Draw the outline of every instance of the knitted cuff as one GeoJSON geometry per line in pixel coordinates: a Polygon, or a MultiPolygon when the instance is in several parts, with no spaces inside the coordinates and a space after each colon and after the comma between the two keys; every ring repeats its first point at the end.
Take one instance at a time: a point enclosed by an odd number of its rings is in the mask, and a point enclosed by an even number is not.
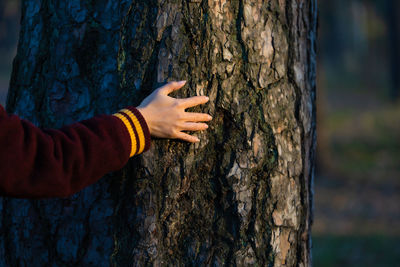
{"type": "Polygon", "coordinates": [[[119,118],[125,125],[130,137],[131,141],[131,150],[130,157],[141,153],[146,151],[150,148],[151,138],[149,129],[147,124],[144,118],[140,112],[134,106],[129,106],[125,108],[112,115],[119,118]]]}

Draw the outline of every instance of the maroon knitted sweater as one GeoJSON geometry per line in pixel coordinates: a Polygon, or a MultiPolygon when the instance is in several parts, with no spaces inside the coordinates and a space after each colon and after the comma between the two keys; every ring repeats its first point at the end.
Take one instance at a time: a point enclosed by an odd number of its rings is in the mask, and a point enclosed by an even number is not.
{"type": "Polygon", "coordinates": [[[99,115],[87,120],[77,122],[59,129],[41,129],[15,115],[8,115],[0,104],[0,195],[24,198],[67,197],[79,191],[85,187],[95,182],[107,173],[120,169],[125,165],[130,157],[148,150],[150,146],[150,132],[144,118],[136,108],[131,106],[112,115],[99,115]]]}

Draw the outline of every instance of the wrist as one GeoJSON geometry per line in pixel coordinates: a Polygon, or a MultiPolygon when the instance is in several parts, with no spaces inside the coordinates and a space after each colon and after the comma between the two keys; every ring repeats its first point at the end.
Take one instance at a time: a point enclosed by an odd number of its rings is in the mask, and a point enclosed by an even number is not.
{"type": "Polygon", "coordinates": [[[147,109],[143,107],[138,106],[140,107],[136,107],[136,108],[142,116],[144,120],[148,127],[149,132],[151,135],[151,128],[149,114],[148,116],[147,109]]]}

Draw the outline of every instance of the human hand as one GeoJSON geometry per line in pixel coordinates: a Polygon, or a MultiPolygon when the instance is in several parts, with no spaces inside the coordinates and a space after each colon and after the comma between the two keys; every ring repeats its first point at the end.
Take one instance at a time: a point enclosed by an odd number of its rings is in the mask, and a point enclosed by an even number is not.
{"type": "Polygon", "coordinates": [[[168,94],[183,87],[186,81],[181,81],[179,82],[173,81],[153,91],[150,95],[145,98],[137,108],[140,111],[149,127],[150,133],[153,136],[162,138],[181,139],[190,142],[200,142],[198,138],[182,132],[183,131],[196,131],[208,129],[207,123],[196,123],[202,121],[209,121],[213,118],[208,114],[202,113],[185,112],[185,109],[199,105],[208,102],[209,98],[205,96],[197,96],[181,99],[169,97],[168,94]]]}

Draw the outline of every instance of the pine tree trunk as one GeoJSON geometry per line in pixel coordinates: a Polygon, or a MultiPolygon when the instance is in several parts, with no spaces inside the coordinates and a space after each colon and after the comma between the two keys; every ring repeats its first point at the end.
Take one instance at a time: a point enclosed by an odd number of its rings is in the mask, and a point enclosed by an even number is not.
{"type": "Polygon", "coordinates": [[[211,98],[207,104],[186,111],[211,113],[213,119],[207,131],[195,133],[202,140],[197,145],[176,140],[153,139],[150,151],[131,159],[122,170],[108,175],[95,184],[67,199],[27,200],[3,198],[0,205],[1,213],[0,266],[204,266],[310,266],[310,231],[312,212],[312,188],[315,142],[315,68],[316,0],[215,0],[79,1],[25,0],[22,5],[21,33],[7,103],[7,110],[29,120],[42,127],[57,127],[101,113],[112,113],[127,105],[137,105],[150,92],[170,80],[187,80],[187,86],[171,95],[178,98],[204,94],[211,98]]]}

